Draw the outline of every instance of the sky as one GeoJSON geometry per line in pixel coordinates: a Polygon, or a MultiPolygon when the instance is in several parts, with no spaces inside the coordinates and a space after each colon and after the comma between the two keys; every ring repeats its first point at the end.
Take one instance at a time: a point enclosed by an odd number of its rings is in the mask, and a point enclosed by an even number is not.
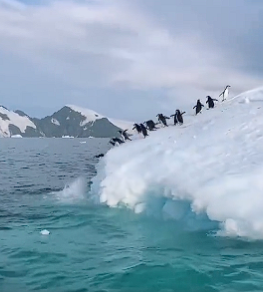
{"type": "Polygon", "coordinates": [[[21,109],[31,116],[42,117],[51,114],[67,104],[72,104],[89,108],[109,117],[137,121],[155,117],[157,113],[172,114],[176,108],[183,110],[195,105],[197,99],[205,102],[207,94],[216,99],[227,84],[231,85],[230,95],[234,95],[263,85],[263,64],[262,60],[263,38],[263,0],[257,0],[132,0],[0,0],[0,103],[13,110],[21,109]]]}

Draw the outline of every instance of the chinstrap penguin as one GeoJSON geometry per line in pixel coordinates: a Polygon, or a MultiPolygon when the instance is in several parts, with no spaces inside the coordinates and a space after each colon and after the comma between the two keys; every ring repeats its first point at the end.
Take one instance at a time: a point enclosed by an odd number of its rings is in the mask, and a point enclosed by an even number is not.
{"type": "Polygon", "coordinates": [[[209,96],[207,96],[207,100],[206,103],[208,103],[208,107],[210,108],[214,108],[214,101],[219,101],[216,99],[214,99],[209,96]]]}
{"type": "Polygon", "coordinates": [[[226,100],[228,98],[229,94],[229,88],[232,86],[228,85],[227,85],[224,90],[219,96],[219,97],[222,96],[223,98],[222,97],[222,102],[226,100]]]}
{"type": "Polygon", "coordinates": [[[158,117],[158,121],[164,125],[164,126],[168,127],[166,120],[166,119],[170,119],[170,117],[167,117],[162,114],[157,114],[156,118],[157,117],[158,117]]]}
{"type": "Polygon", "coordinates": [[[201,108],[205,106],[200,102],[200,98],[199,100],[198,98],[197,103],[193,108],[193,109],[196,108],[196,115],[203,109],[201,108]]]}

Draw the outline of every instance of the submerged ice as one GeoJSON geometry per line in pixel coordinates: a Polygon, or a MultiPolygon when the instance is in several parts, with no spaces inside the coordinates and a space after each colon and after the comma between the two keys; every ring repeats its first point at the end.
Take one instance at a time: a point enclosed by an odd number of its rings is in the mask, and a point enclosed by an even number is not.
{"type": "Polygon", "coordinates": [[[171,126],[151,133],[149,137],[126,143],[110,150],[98,164],[98,173],[93,180],[92,191],[98,201],[111,207],[124,206],[132,209],[136,212],[154,212],[155,202],[159,202],[159,209],[164,214],[178,220],[188,220],[190,215],[195,215],[196,220],[201,217],[206,217],[212,222],[217,222],[219,227],[218,234],[223,235],[238,236],[259,239],[263,239],[263,131],[263,89],[257,89],[243,94],[231,100],[219,103],[211,110],[202,109],[202,114],[195,116],[190,109],[186,111],[183,126],[171,126]]]}

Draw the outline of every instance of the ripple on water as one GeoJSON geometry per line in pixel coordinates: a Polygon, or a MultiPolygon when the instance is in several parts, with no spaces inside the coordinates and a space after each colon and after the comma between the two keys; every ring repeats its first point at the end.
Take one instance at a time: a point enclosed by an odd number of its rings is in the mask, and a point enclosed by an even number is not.
{"type": "MultiPolygon", "coordinates": [[[[262,291],[263,248],[261,243],[243,242],[233,239],[210,237],[204,232],[185,231],[173,221],[164,221],[134,214],[124,209],[111,209],[104,207],[90,205],[84,195],[79,202],[74,200],[67,202],[57,199],[56,195],[68,184],[80,177],[84,176],[87,187],[95,171],[93,156],[99,152],[103,153],[109,139],[102,140],[102,144],[98,144],[95,139],[87,139],[87,144],[80,144],[78,139],[19,139],[5,139],[1,141],[0,156],[0,164],[4,164],[5,171],[0,173],[1,184],[0,197],[0,292],[24,291],[77,292],[94,291],[115,292],[120,291],[131,292],[136,291],[147,292],[154,291],[159,292],[182,291],[186,292],[221,291],[233,292],[240,291],[262,291]],[[46,229],[52,232],[48,236],[41,235],[40,231],[46,229]]],[[[78,187],[70,195],[77,195],[78,187]]]]}

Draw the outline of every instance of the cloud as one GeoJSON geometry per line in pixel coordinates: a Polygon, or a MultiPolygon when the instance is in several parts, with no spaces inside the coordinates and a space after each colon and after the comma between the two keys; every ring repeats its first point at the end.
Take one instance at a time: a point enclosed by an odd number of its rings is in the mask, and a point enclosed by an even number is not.
{"type": "Polygon", "coordinates": [[[4,67],[8,66],[10,70],[21,74],[9,74],[5,79],[7,85],[0,93],[8,97],[13,96],[12,104],[19,104],[19,95],[14,92],[14,83],[20,85],[24,103],[45,106],[51,103],[55,106],[71,103],[77,103],[82,106],[88,106],[105,114],[117,116],[116,103],[123,113],[135,117],[143,115],[143,109],[149,113],[157,111],[163,103],[163,108],[168,110],[171,106],[193,104],[196,99],[209,94],[218,94],[226,84],[231,84],[235,94],[263,84],[262,68],[258,63],[262,46],[261,40],[253,37],[253,33],[260,37],[262,32],[258,9],[262,4],[256,1],[232,0],[198,1],[166,0],[166,5],[156,0],[110,0],[76,1],[48,0],[38,5],[34,5],[13,0],[0,0],[0,58],[5,58],[6,66],[0,68],[0,75],[4,75],[4,67]],[[25,99],[23,93],[27,91],[31,91],[25,99]],[[23,74],[23,84],[19,81],[23,74]],[[26,77],[22,70],[27,71],[26,77]]]}

